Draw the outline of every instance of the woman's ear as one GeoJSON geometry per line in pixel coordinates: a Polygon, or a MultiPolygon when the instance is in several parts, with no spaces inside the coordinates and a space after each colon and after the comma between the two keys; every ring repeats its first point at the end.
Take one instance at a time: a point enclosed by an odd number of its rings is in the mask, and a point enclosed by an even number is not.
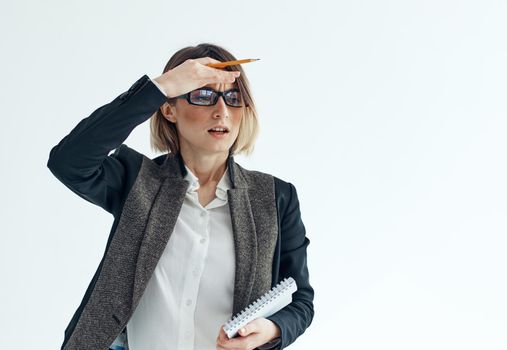
{"type": "Polygon", "coordinates": [[[176,123],[175,110],[175,106],[173,106],[167,102],[165,102],[159,109],[162,114],[164,117],[166,119],[172,122],[172,123],[176,123]]]}

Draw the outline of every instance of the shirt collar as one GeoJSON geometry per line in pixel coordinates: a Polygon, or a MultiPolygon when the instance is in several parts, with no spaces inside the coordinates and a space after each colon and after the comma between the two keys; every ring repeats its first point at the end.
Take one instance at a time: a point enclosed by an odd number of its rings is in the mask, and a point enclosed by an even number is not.
{"type": "MultiPolygon", "coordinates": [[[[227,200],[227,190],[231,188],[230,177],[229,179],[228,169],[226,168],[224,173],[222,177],[217,185],[216,191],[215,193],[218,198],[222,200],[227,200]]],[[[184,179],[190,183],[187,189],[187,193],[191,193],[197,191],[200,187],[198,179],[186,165],[184,165],[187,171],[184,179]]]]}
{"type": "MultiPolygon", "coordinates": [[[[234,158],[230,151],[227,161],[227,166],[226,166],[228,174],[230,188],[244,188],[248,187],[243,176],[239,173],[238,175],[236,172],[236,168],[234,158]]],[[[173,163],[174,161],[178,164],[182,178],[183,177],[184,179],[187,171],[184,161],[180,152],[174,153],[167,153],[166,158],[164,161],[164,166],[173,165],[177,165],[173,163]]],[[[175,176],[177,174],[171,173],[175,176]]]]}

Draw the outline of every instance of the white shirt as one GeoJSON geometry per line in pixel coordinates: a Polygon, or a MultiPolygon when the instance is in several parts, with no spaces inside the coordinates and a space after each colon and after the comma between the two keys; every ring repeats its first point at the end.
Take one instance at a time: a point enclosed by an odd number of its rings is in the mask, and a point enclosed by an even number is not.
{"type": "Polygon", "coordinates": [[[202,207],[198,200],[199,181],[186,165],[187,172],[185,178],[189,184],[184,202],[173,232],[138,305],[127,325],[129,350],[168,350],[172,349],[205,350],[216,349],[216,339],[223,324],[232,316],[235,273],[235,255],[233,233],[227,195],[227,190],[231,187],[227,169],[216,187],[216,197],[206,207],[202,207]]]}

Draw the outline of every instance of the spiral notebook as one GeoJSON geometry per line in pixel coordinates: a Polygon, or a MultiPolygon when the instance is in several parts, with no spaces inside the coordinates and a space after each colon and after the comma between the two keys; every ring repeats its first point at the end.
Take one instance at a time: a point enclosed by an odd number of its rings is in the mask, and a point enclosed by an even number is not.
{"type": "Polygon", "coordinates": [[[292,294],[298,289],[295,281],[291,276],[281,281],[274,287],[227,322],[223,327],[225,332],[230,339],[238,335],[238,330],[250,322],[261,317],[267,317],[272,315],[284,307],[292,302],[292,294]]]}

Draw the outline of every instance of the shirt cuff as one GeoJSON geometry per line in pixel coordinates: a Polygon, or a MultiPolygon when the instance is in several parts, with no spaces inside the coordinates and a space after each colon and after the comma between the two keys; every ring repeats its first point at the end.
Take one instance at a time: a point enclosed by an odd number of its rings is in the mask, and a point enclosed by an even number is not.
{"type": "Polygon", "coordinates": [[[150,79],[155,86],[157,86],[158,89],[167,97],[167,96],[166,92],[165,92],[160,84],[153,79],[150,78],[150,79]]]}

